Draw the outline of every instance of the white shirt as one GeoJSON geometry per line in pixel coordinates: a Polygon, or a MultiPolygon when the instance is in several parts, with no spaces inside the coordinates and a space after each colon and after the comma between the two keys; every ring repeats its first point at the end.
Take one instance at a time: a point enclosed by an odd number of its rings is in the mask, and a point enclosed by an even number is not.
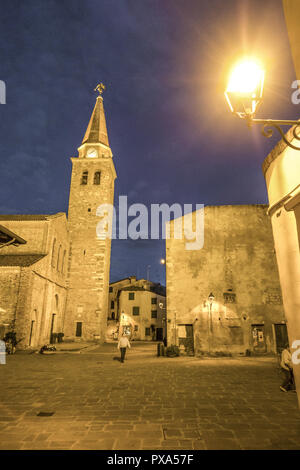
{"type": "Polygon", "coordinates": [[[282,352],[281,357],[281,367],[287,370],[290,368],[291,370],[292,366],[291,353],[286,349],[285,348],[282,352]]]}
{"type": "Polygon", "coordinates": [[[122,336],[119,341],[118,344],[118,349],[123,348],[129,347],[130,349],[130,343],[127,336],[122,336]]]}

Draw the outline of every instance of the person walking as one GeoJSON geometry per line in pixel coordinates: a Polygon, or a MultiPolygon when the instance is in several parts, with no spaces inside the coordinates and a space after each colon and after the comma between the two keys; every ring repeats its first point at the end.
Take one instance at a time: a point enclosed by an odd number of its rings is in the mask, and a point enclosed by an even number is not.
{"type": "Polygon", "coordinates": [[[282,351],[281,356],[281,361],[280,365],[283,373],[284,375],[284,379],[280,387],[280,391],[286,392],[289,390],[293,390],[294,388],[294,379],[293,372],[292,359],[289,346],[288,343],[282,351]]]}
{"type": "Polygon", "coordinates": [[[127,347],[130,348],[131,348],[131,346],[127,336],[126,333],[123,333],[118,343],[118,349],[120,349],[121,355],[121,362],[124,363],[126,352],[127,347]]]}

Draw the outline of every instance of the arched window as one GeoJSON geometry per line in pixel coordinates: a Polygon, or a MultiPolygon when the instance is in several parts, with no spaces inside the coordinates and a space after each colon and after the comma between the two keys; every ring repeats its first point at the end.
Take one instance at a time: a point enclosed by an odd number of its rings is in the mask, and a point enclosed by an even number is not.
{"type": "Polygon", "coordinates": [[[64,273],[65,271],[65,262],[66,254],[66,250],[64,250],[63,255],[62,261],[62,265],[61,272],[64,273]]]}
{"type": "Polygon", "coordinates": [[[58,272],[60,270],[60,266],[61,250],[62,248],[60,244],[58,251],[57,261],[57,265],[56,267],[58,272]]]}
{"type": "Polygon", "coordinates": [[[58,294],[55,294],[55,313],[58,313],[59,307],[59,299],[58,294]]]}
{"type": "Polygon", "coordinates": [[[52,251],[52,256],[51,263],[52,267],[55,267],[55,258],[56,244],[56,240],[54,237],[52,251]]]}
{"type": "Polygon", "coordinates": [[[95,172],[94,177],[94,185],[100,185],[100,179],[101,173],[102,172],[99,171],[95,172]]]}
{"type": "Polygon", "coordinates": [[[87,185],[88,181],[88,171],[84,171],[82,174],[81,181],[81,185],[87,185]]]}

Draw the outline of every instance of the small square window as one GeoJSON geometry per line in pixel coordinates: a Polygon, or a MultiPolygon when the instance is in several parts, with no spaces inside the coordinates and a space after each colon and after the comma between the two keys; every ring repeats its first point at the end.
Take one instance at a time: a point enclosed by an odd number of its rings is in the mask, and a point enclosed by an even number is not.
{"type": "Polygon", "coordinates": [[[139,306],[134,306],[132,309],[132,314],[135,315],[139,315],[140,311],[139,310],[139,306]]]}
{"type": "Polygon", "coordinates": [[[134,292],[130,292],[128,295],[128,299],[130,300],[134,300],[135,299],[135,295],[134,292]]]}
{"type": "Polygon", "coordinates": [[[157,304],[157,299],[158,298],[154,297],[152,298],[151,299],[151,303],[153,304],[157,304]]]}

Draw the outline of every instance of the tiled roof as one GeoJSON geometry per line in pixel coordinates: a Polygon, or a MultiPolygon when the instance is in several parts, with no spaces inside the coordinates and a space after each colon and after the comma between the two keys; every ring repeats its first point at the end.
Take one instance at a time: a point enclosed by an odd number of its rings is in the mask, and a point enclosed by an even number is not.
{"type": "Polygon", "coordinates": [[[0,253],[0,266],[16,266],[25,267],[34,264],[45,256],[47,255],[45,254],[16,254],[10,255],[12,254],[7,254],[1,255],[0,253]]]}

